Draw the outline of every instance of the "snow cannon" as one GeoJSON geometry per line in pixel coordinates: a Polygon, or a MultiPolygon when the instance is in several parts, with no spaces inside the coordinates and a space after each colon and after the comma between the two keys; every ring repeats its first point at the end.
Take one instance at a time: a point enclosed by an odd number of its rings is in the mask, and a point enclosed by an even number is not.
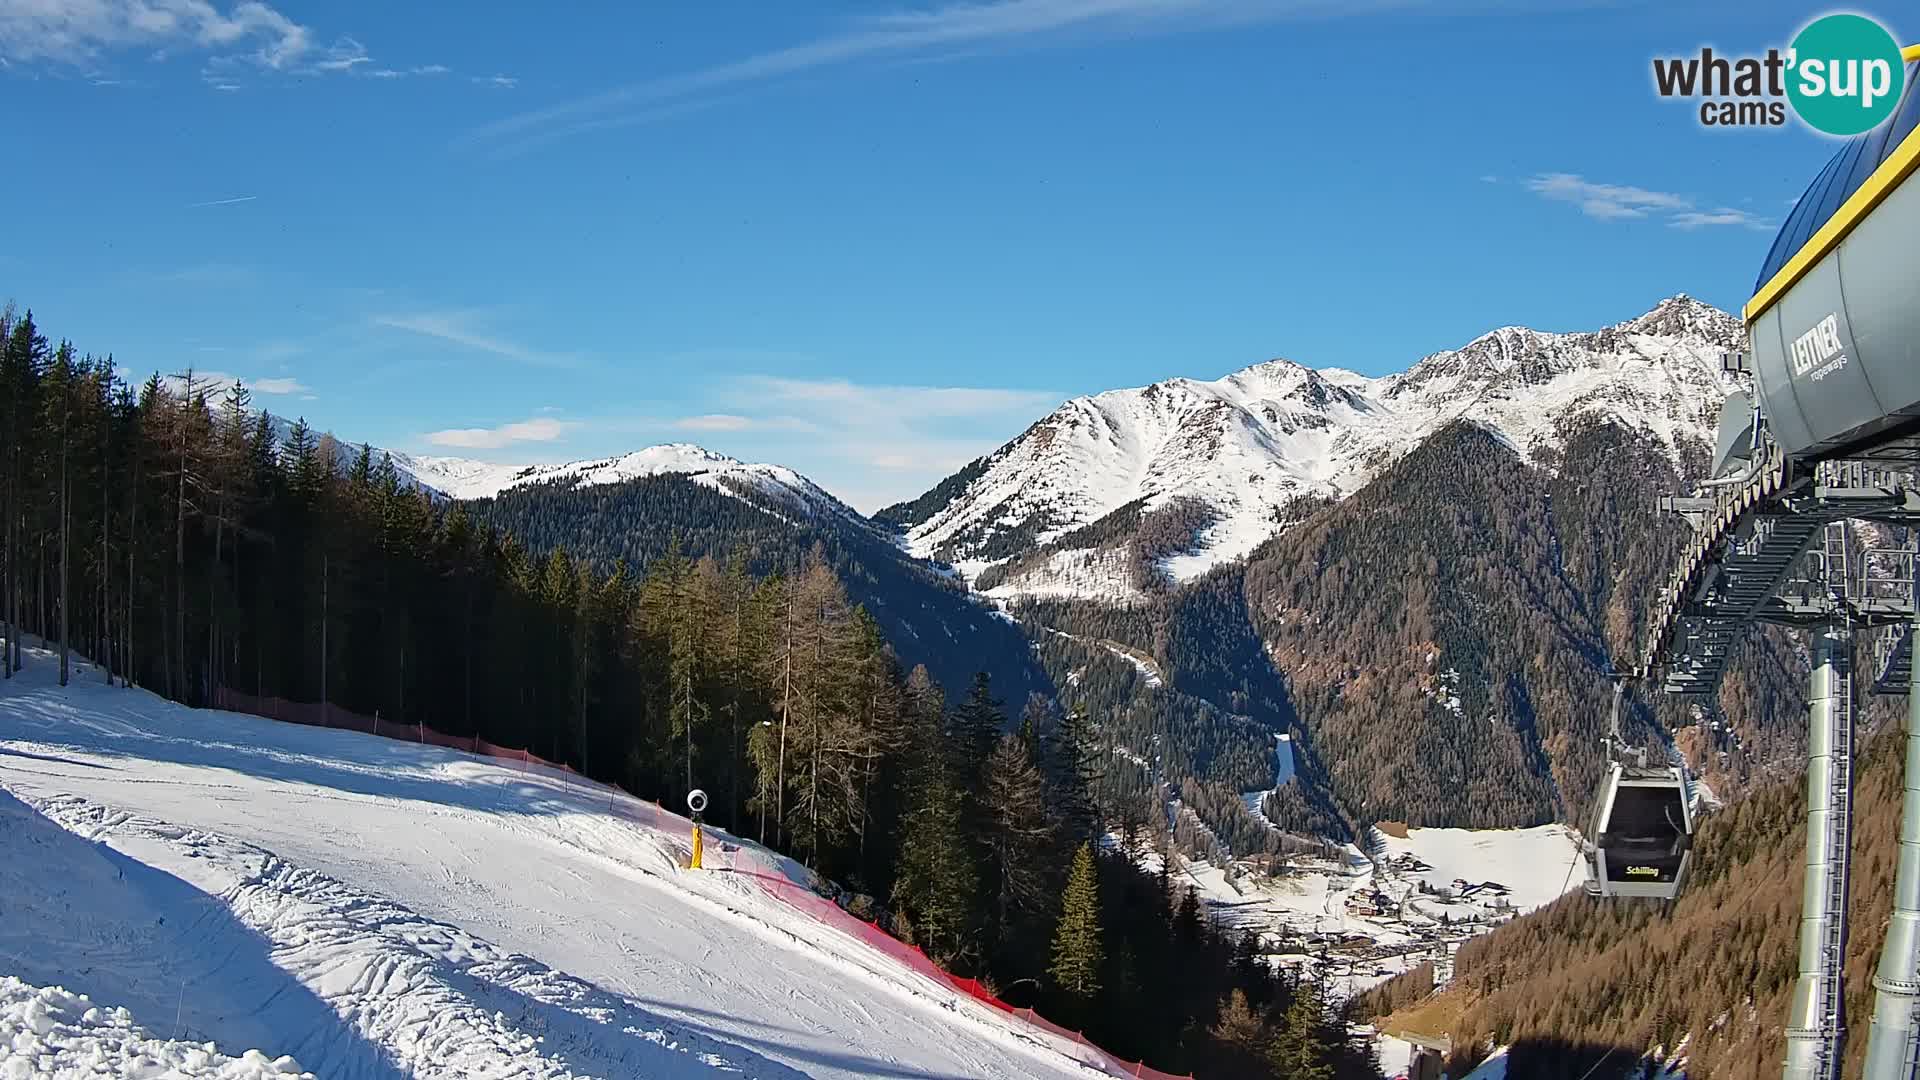
{"type": "Polygon", "coordinates": [[[701,815],[708,805],[708,798],[704,790],[695,788],[687,794],[687,804],[692,816],[691,849],[689,869],[702,869],[703,843],[701,824],[701,815]]]}
{"type": "Polygon", "coordinates": [[[1915,273],[1914,252],[1920,249],[1920,183],[1911,181],[1920,159],[1920,48],[1910,48],[1903,98],[1886,124],[1847,141],[1803,194],[1776,237],[1744,312],[1750,357],[1761,410],[1780,449],[1796,464],[1852,455],[1920,434],[1920,274],[1915,273]]]}

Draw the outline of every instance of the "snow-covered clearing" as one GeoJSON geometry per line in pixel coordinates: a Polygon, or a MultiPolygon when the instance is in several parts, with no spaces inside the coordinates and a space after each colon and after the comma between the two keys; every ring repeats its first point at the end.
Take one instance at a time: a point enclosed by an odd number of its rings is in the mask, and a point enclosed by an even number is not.
{"type": "Polygon", "coordinates": [[[1416,1048],[1414,1044],[1391,1035],[1374,1031],[1370,1028],[1360,1028],[1361,1033],[1371,1033],[1370,1040],[1377,1053],[1377,1058],[1387,1077],[1400,1077],[1406,1074],[1416,1048]]]}
{"type": "Polygon", "coordinates": [[[83,664],[68,689],[55,687],[48,657],[30,654],[28,669],[0,689],[0,973],[86,995],[153,1036],[292,1058],[322,1077],[797,1077],[1091,1077],[1092,1052],[1057,1041],[921,975],[770,895],[751,873],[796,879],[802,870],[756,846],[709,834],[706,872],[685,871],[685,821],[654,807],[563,776],[439,748],[177,706],[144,692],[109,689],[83,664]]]}
{"type": "Polygon", "coordinates": [[[1433,868],[1425,871],[1399,871],[1403,877],[1451,891],[1457,879],[1474,886],[1492,882],[1507,889],[1505,900],[1517,914],[1545,905],[1587,882],[1586,861],[1578,859],[1579,839],[1568,827],[1556,824],[1509,830],[1482,830],[1422,828],[1411,829],[1404,840],[1376,831],[1374,835],[1388,857],[1410,853],[1433,868]]]}

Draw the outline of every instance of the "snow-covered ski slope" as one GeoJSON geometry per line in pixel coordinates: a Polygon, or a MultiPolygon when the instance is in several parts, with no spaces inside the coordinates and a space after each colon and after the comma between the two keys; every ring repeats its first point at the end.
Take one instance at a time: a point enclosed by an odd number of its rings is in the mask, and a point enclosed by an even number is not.
{"type": "Polygon", "coordinates": [[[469,1077],[1039,1078],[1099,1076],[1094,1052],[1042,1033],[915,972],[770,895],[753,873],[792,879],[800,868],[749,843],[724,852],[725,836],[710,834],[705,872],[687,871],[684,820],[577,779],[440,748],[178,706],[139,690],[109,689],[83,664],[68,689],[54,685],[52,658],[35,654],[19,677],[0,685],[0,975],[90,998],[102,1011],[126,1008],[128,1035],[170,1046],[214,1044],[198,1074],[290,1056],[301,1070],[326,1078],[469,1077]]]}

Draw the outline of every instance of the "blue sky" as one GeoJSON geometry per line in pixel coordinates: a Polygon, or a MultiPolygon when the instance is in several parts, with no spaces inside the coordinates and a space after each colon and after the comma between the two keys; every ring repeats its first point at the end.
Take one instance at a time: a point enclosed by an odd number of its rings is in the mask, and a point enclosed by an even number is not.
{"type": "Polygon", "coordinates": [[[676,440],[797,467],[864,510],[911,495],[1021,430],[1066,396],[1178,376],[1210,378],[1274,356],[1379,374],[1507,323],[1576,330],[1623,320],[1682,290],[1732,310],[1745,300],[1778,220],[1832,150],[1804,128],[1709,132],[1688,105],[1654,96],[1651,57],[1782,45],[1821,8],[1746,0],[1685,4],[1664,0],[995,0],[974,4],[438,5],[207,0],[0,0],[0,99],[7,119],[0,294],[32,307],[46,328],[142,373],[194,367],[252,380],[264,405],[380,446],[505,461],[560,461],[676,440]]]}

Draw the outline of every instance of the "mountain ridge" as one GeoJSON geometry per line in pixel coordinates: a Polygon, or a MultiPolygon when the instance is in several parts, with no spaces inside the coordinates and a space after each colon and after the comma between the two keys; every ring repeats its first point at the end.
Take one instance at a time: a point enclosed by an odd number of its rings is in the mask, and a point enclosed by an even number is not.
{"type": "Polygon", "coordinates": [[[1220,562],[1243,558],[1282,529],[1296,500],[1344,499],[1453,419],[1474,421],[1516,448],[1527,462],[1556,464],[1561,418],[1592,413],[1651,435],[1676,461],[1684,446],[1706,440],[1720,401],[1735,384],[1718,371],[1718,355],[1736,344],[1741,330],[1735,317],[1681,293],[1630,319],[1593,331],[1545,332],[1511,325],[1486,332],[1458,348],[1427,354],[1403,371],[1373,378],[1338,368],[1318,369],[1280,357],[1207,381],[1179,378],[1072,399],[919,498],[884,509],[874,517],[901,531],[909,551],[950,564],[995,597],[1070,596],[1129,602],[1158,585],[1192,579],[1220,562]],[[1112,557],[1124,535],[1092,547],[1063,539],[1134,503],[1142,520],[1180,498],[1195,501],[1182,516],[1194,529],[1177,543],[1160,536],[1143,581],[1136,561],[1112,557]]]}

